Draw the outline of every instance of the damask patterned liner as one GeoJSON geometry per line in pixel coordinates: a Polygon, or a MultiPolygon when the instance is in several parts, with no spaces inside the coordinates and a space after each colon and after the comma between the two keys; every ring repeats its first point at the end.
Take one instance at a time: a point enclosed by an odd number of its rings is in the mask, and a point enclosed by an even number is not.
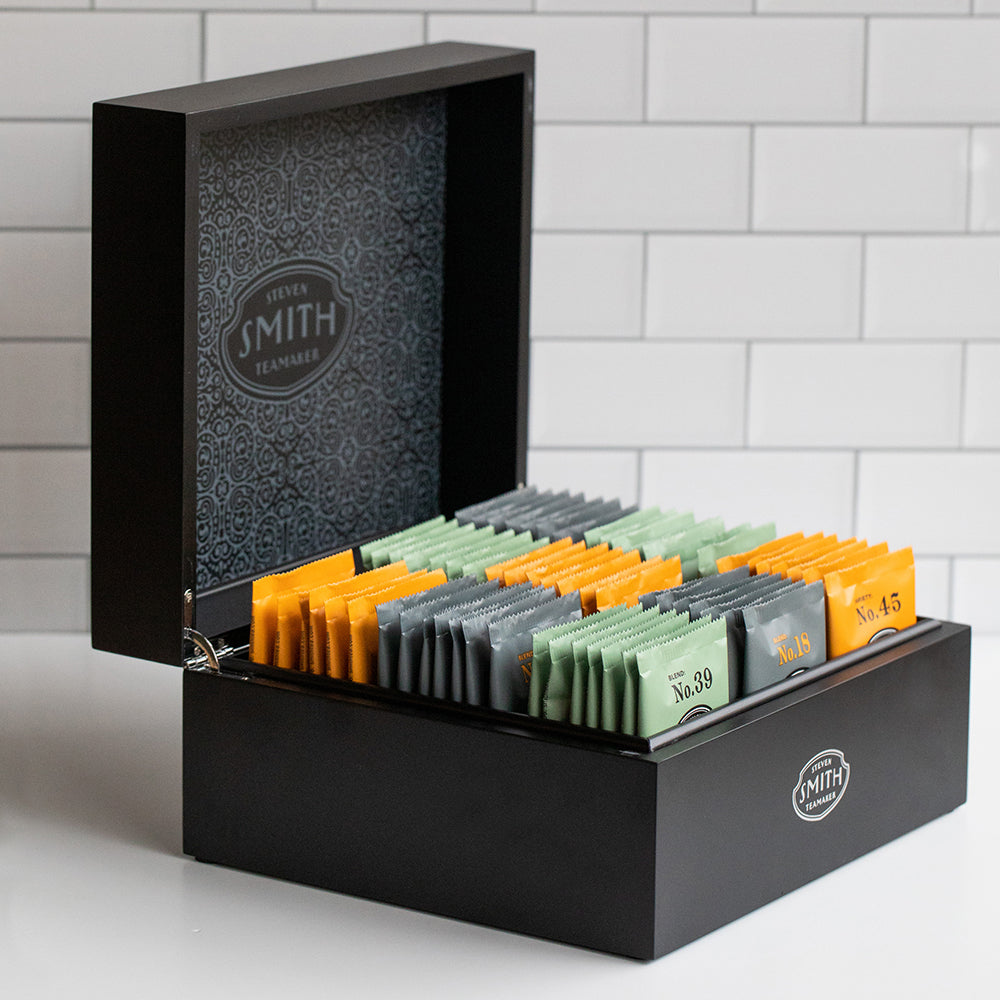
{"type": "Polygon", "coordinates": [[[198,326],[197,585],[202,590],[343,546],[373,534],[432,516],[437,511],[439,487],[446,113],[445,94],[433,92],[208,133],[202,140],[199,173],[198,326]]]}

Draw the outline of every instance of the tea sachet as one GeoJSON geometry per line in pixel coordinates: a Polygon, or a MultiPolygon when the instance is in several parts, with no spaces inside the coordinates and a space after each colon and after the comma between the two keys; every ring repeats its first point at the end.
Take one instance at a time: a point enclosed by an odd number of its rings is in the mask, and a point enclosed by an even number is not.
{"type": "Polygon", "coordinates": [[[851,567],[830,572],[824,578],[827,602],[827,630],[828,656],[837,657],[916,623],[915,602],[915,578],[912,548],[905,548],[875,557],[851,567]]]}
{"type": "MultiPolygon", "coordinates": [[[[278,596],[283,593],[307,594],[312,588],[353,576],[355,568],[354,557],[352,550],[346,550],[285,572],[254,579],[252,586],[252,605],[249,656],[253,662],[270,665],[275,665],[275,645],[278,623],[278,596]]],[[[286,620],[291,606],[286,603],[286,620]]]]}
{"type": "Polygon", "coordinates": [[[827,658],[824,586],[822,580],[807,585],[795,582],[780,594],[763,599],[742,609],[745,638],[742,693],[747,694],[825,662],[827,658]]]}
{"type": "Polygon", "coordinates": [[[650,736],[727,704],[729,700],[726,633],[725,622],[720,620],[701,620],[689,631],[637,653],[636,662],[638,674],[637,735],[650,736]]]}
{"type": "MultiPolygon", "coordinates": [[[[377,613],[379,630],[377,668],[377,682],[380,686],[394,688],[399,686],[398,668],[401,639],[400,617],[403,610],[418,604],[454,597],[461,594],[460,599],[468,599],[468,595],[477,586],[476,581],[468,578],[460,578],[440,585],[429,593],[419,593],[380,604],[377,613]]],[[[480,585],[482,594],[498,590],[498,584],[480,585]]],[[[401,690],[413,690],[412,681],[401,690]]]]}
{"type": "Polygon", "coordinates": [[[489,672],[489,703],[491,708],[527,713],[530,681],[532,672],[533,638],[534,633],[556,625],[578,621],[582,614],[579,603],[573,593],[547,602],[535,608],[491,622],[487,627],[491,649],[489,672]]]}

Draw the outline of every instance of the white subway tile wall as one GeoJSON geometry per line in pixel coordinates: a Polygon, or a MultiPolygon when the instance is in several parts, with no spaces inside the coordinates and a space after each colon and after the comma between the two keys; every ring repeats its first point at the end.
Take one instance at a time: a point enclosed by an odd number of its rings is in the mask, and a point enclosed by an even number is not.
{"type": "Polygon", "coordinates": [[[873,19],[869,31],[868,120],[884,122],[950,122],[973,123],[1000,121],[1000,20],[965,18],[946,19],[873,19]]]}
{"type": "Polygon", "coordinates": [[[1000,231],[1000,128],[972,128],[970,158],[971,195],[969,227],[975,231],[1000,231]]]}
{"type": "Polygon", "coordinates": [[[949,340],[990,339],[997,337],[1000,308],[1000,237],[966,236],[898,237],[870,237],[866,250],[867,271],[864,336],[871,338],[949,340]]]}
{"type": "Polygon", "coordinates": [[[1000,343],[977,343],[966,346],[965,382],[963,387],[964,411],[962,445],[972,448],[1000,449],[1000,392],[996,391],[1000,383],[1000,343]]]}
{"type": "Polygon", "coordinates": [[[862,238],[858,236],[738,235],[656,235],[649,236],[648,285],[646,335],[653,338],[666,337],[708,339],[805,339],[855,338],[859,336],[862,238]]]}
{"type": "Polygon", "coordinates": [[[820,529],[915,547],[920,611],[1000,631],[993,581],[1000,568],[1000,529],[993,500],[1000,486],[1000,159],[1000,0],[154,0],[0,0],[0,629],[81,629],[88,623],[90,113],[95,99],[447,38],[535,47],[537,54],[529,479],[633,502],[683,506],[733,521],[776,521],[779,530],[820,529]]]}
{"type": "Polygon", "coordinates": [[[753,177],[753,228],[763,230],[806,231],[953,231],[965,228],[967,212],[968,130],[963,128],[899,127],[865,125],[851,126],[761,126],[755,130],[753,177]]]}
{"type": "Polygon", "coordinates": [[[862,113],[864,45],[864,21],[860,18],[830,19],[717,17],[679,17],[654,19],[649,28],[649,118],[672,121],[861,122],[862,113]]]}

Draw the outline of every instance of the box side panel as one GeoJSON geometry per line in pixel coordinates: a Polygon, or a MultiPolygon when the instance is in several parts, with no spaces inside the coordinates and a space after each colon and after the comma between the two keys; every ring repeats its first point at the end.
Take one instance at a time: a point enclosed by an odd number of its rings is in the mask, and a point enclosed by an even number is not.
{"type": "Polygon", "coordinates": [[[98,104],[94,107],[92,262],[92,628],[94,647],[174,664],[180,662],[183,602],[182,533],[185,524],[183,435],[185,372],[185,124],[182,116],[98,104]]]}
{"type": "Polygon", "coordinates": [[[805,692],[786,706],[660,762],[658,779],[656,954],[666,953],[951,810],[965,801],[968,747],[970,629],[947,623],[939,630],[825,680],[817,693],[805,692]]]}
{"type": "Polygon", "coordinates": [[[510,489],[524,480],[526,474],[530,199],[532,75],[528,72],[453,88],[448,91],[448,134],[442,411],[441,506],[445,512],[510,489]]]}
{"type": "Polygon", "coordinates": [[[184,679],[184,850],[200,859],[462,919],[613,952],[649,958],[652,938],[655,769],[648,762],[372,706],[363,702],[307,695],[291,689],[188,671],[184,679]]]}

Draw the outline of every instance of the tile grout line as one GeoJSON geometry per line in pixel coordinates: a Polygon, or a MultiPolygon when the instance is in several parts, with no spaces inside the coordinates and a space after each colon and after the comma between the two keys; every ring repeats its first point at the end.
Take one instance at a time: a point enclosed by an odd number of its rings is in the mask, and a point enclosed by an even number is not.
{"type": "Polygon", "coordinates": [[[643,233],[641,245],[639,321],[638,340],[648,340],[648,307],[649,285],[649,233],[643,233]]]}
{"type": "Polygon", "coordinates": [[[0,454],[10,454],[18,452],[32,453],[43,452],[61,452],[72,453],[89,452],[91,448],[90,443],[80,444],[20,443],[0,443],[0,454]]]}
{"type": "Polygon", "coordinates": [[[969,234],[972,230],[972,206],[974,139],[974,126],[970,125],[967,131],[965,182],[965,233],[969,234]]]}
{"type": "Polygon", "coordinates": [[[748,339],[745,346],[744,359],[744,390],[743,413],[743,449],[749,449],[750,445],[749,437],[750,421],[751,370],[752,362],[752,342],[748,339]]]}
{"type": "MultiPolygon", "coordinates": [[[[984,446],[959,450],[951,446],[876,445],[838,444],[768,444],[756,446],[752,451],[761,456],[770,454],[809,455],[853,454],[857,449],[873,455],[886,455],[897,458],[920,456],[924,457],[965,456],[999,457],[997,448],[984,446]]],[[[736,456],[744,454],[746,450],[740,443],[690,444],[684,441],[651,443],[633,440],[611,443],[577,442],[573,441],[535,442],[530,445],[532,450],[545,451],[589,452],[622,452],[641,448],[651,451],[716,454],[725,452],[736,456]]],[[[13,450],[33,450],[15,445],[13,450]]],[[[65,446],[72,449],[78,446],[65,446]]]]}
{"type": "Polygon", "coordinates": [[[88,552],[68,553],[57,552],[53,553],[32,551],[34,552],[14,552],[10,553],[4,552],[0,552],[0,560],[17,560],[17,559],[42,561],[47,560],[83,560],[87,562],[89,567],[89,556],[88,552]]]}
{"type": "Polygon", "coordinates": [[[869,97],[868,93],[870,48],[869,44],[870,28],[870,17],[866,15],[863,20],[861,100],[861,121],[862,125],[868,124],[868,117],[869,97]]]}
{"type": "Polygon", "coordinates": [[[649,74],[650,52],[650,41],[649,37],[650,19],[649,15],[644,15],[642,19],[643,29],[643,54],[642,69],[641,122],[649,122],[649,74]]]}
{"type": "Polygon", "coordinates": [[[207,61],[207,12],[202,10],[199,14],[199,75],[202,82],[206,81],[207,61]]]}
{"type": "Polygon", "coordinates": [[[959,395],[958,436],[957,450],[961,451],[965,449],[966,437],[966,403],[968,388],[968,350],[969,344],[967,340],[961,340],[959,395]]]}
{"type": "Polygon", "coordinates": [[[867,292],[867,262],[868,238],[867,234],[861,234],[860,238],[858,286],[859,290],[858,317],[858,328],[857,341],[865,341],[867,314],[866,298],[867,292]]]}

